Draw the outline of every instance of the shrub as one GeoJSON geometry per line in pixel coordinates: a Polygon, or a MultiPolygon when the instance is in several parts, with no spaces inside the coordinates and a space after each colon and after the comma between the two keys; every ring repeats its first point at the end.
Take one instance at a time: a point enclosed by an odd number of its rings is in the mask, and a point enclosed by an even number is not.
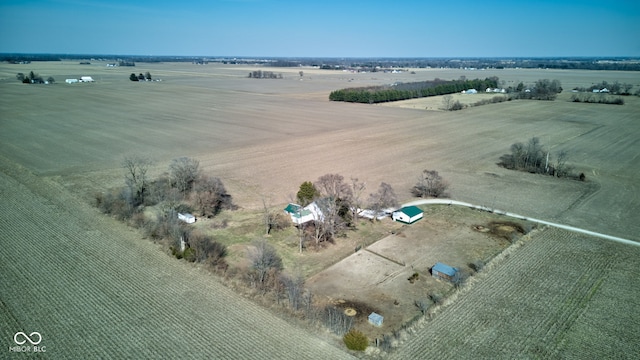
{"type": "Polygon", "coordinates": [[[344,335],[343,340],[348,349],[353,350],[360,351],[364,351],[368,346],[369,342],[367,337],[361,332],[357,330],[353,329],[348,332],[348,333],[344,335]]]}
{"type": "Polygon", "coordinates": [[[173,247],[170,247],[171,252],[173,256],[174,256],[178,259],[182,259],[183,255],[183,252],[176,248],[172,246],[173,247]]]}
{"type": "Polygon", "coordinates": [[[189,247],[190,248],[186,248],[182,253],[182,257],[186,260],[190,262],[195,262],[196,258],[196,254],[195,250],[189,247]]]}
{"type": "Polygon", "coordinates": [[[461,110],[465,108],[466,106],[461,103],[457,100],[451,105],[451,106],[449,110],[454,111],[461,110]]]}
{"type": "Polygon", "coordinates": [[[421,175],[418,182],[411,190],[412,194],[417,197],[429,197],[429,196],[437,198],[447,197],[450,195],[445,192],[449,185],[435,170],[424,170],[421,175]]]}

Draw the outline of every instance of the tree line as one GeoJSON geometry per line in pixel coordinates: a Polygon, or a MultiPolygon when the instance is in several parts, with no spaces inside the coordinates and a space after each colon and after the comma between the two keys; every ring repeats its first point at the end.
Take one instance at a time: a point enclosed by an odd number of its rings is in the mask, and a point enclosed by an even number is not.
{"type": "Polygon", "coordinates": [[[283,77],[281,73],[276,73],[269,71],[256,70],[249,73],[248,77],[250,78],[263,79],[282,79],[283,77]]]}
{"type": "Polygon", "coordinates": [[[329,96],[330,101],[339,101],[361,103],[377,103],[404,100],[415,98],[443,95],[457,93],[469,89],[479,89],[494,88],[498,86],[498,77],[491,77],[483,80],[479,79],[469,80],[464,79],[448,81],[437,79],[430,81],[397,84],[382,86],[361,87],[355,88],[348,88],[332,91],[329,96]]]}
{"type": "Polygon", "coordinates": [[[145,74],[140,73],[139,75],[134,74],[136,73],[131,73],[129,77],[130,80],[133,81],[151,81],[152,79],[150,72],[146,72],[145,74]]]}
{"type": "Polygon", "coordinates": [[[41,84],[50,83],[50,84],[55,82],[55,79],[53,77],[49,76],[46,81],[45,81],[43,77],[36,73],[32,71],[31,71],[26,75],[23,73],[17,73],[16,78],[19,81],[26,84],[41,84]]]}

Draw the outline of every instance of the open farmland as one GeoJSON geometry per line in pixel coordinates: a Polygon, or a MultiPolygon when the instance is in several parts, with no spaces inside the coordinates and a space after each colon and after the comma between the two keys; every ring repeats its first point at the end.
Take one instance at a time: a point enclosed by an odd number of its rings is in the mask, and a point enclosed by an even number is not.
{"type": "MultiPolygon", "coordinates": [[[[97,357],[113,354],[122,357],[180,356],[186,354],[203,357],[338,358],[346,354],[296,327],[287,324],[217,283],[209,274],[168,257],[137,233],[103,216],[89,206],[94,193],[124,184],[120,163],[125,154],[150,155],[156,162],[152,175],[162,174],[173,157],[187,156],[199,159],[204,172],[220,177],[240,208],[259,209],[264,194],[275,204],[285,204],[301,183],[331,172],[366,181],[372,193],[381,180],[392,185],[402,201],[410,198],[409,190],[423,169],[437,169],[450,184],[455,199],[640,241],[640,182],[640,98],[625,97],[625,106],[555,102],[515,101],[450,112],[388,106],[333,103],[326,100],[331,90],[347,87],[444,78],[498,76],[508,84],[545,78],[560,80],[565,89],[616,80],[640,86],[640,74],[629,72],[522,70],[468,71],[417,69],[415,74],[357,74],[306,69],[301,79],[298,68],[273,70],[284,74],[282,80],[248,79],[252,66],[139,63],[135,68],[107,68],[102,64],[63,63],[0,64],[0,98],[1,242],[6,251],[0,252],[0,329],[5,340],[18,330],[42,332],[50,356],[97,357]],[[568,149],[569,163],[588,176],[585,183],[504,170],[495,164],[513,142],[526,140],[536,135],[554,151],[568,149]],[[32,71],[57,78],[56,85],[24,85],[15,81],[15,73],[32,71]],[[130,82],[127,75],[147,71],[163,82],[130,82]],[[92,75],[96,83],[67,85],[64,78],[92,75]]],[[[594,354],[627,354],[637,349],[625,341],[637,338],[637,255],[636,250],[556,230],[546,230],[477,281],[467,294],[445,309],[396,355],[404,359],[449,346],[439,332],[451,322],[457,340],[450,349],[476,336],[488,345],[461,347],[460,358],[476,350],[488,352],[491,338],[501,356],[517,353],[581,357],[577,350],[589,335],[594,354]],[[525,324],[519,332],[502,330],[497,320],[509,315],[525,324]],[[528,333],[527,320],[543,310],[542,322],[528,333]],[[545,290],[558,307],[540,308],[545,290]],[[556,316],[567,319],[559,330],[546,322],[556,316]],[[492,291],[503,283],[513,284],[510,293],[492,291]],[[557,275],[564,263],[575,266],[564,277],[557,275]],[[472,329],[461,314],[480,326],[472,329]],[[619,299],[627,313],[617,313],[619,299]],[[554,341],[534,344],[536,338],[554,341]],[[600,270],[596,273],[587,270],[586,265],[600,270]]]]}
{"type": "Polygon", "coordinates": [[[391,358],[404,359],[429,358],[513,358],[513,354],[526,358],[599,358],[634,358],[640,351],[637,339],[640,335],[639,299],[640,277],[638,262],[640,247],[623,245],[562,230],[549,228],[541,231],[502,259],[498,265],[479,275],[473,285],[463,290],[451,304],[440,309],[434,319],[417,325],[414,333],[391,358]]]}
{"type": "Polygon", "coordinates": [[[301,80],[297,69],[282,69],[284,80],[248,79],[252,66],[172,64],[141,64],[135,68],[107,68],[101,65],[35,64],[27,65],[0,65],[3,94],[0,109],[3,113],[0,152],[40,175],[53,177],[89,201],[93,193],[123,184],[119,164],[125,154],[151,155],[158,163],[156,173],[163,172],[171,159],[184,155],[199,158],[204,170],[221,178],[240,206],[259,208],[261,194],[272,195],[274,203],[286,203],[301,183],[331,172],[360,178],[375,188],[382,180],[392,185],[401,198],[410,198],[409,189],[423,168],[437,169],[451,184],[451,192],[456,199],[635,239],[640,229],[636,215],[640,209],[640,191],[637,180],[640,167],[639,125],[640,98],[627,96],[624,107],[564,102],[515,101],[450,112],[328,102],[328,92],[341,87],[441,78],[498,76],[507,83],[545,78],[559,79],[565,88],[589,85],[606,79],[640,84],[639,74],[630,72],[515,70],[477,72],[419,69],[413,74],[343,73],[307,69],[301,80]],[[586,184],[503,170],[495,164],[512,143],[529,139],[537,135],[552,151],[569,150],[569,163],[588,176],[586,184]],[[26,86],[15,81],[15,72],[33,69],[42,74],[57,77],[59,81],[72,74],[91,74],[97,83],[47,86],[26,86]],[[128,73],[148,70],[163,82],[136,83],[128,81],[128,73]]]}
{"type": "Polygon", "coordinates": [[[168,358],[263,359],[267,358],[290,359],[314,358],[318,353],[333,358],[348,358],[346,354],[329,344],[284,321],[233,292],[212,278],[207,272],[175,260],[125,226],[103,216],[86,204],[79,202],[54,183],[39,178],[1,157],[0,187],[3,200],[0,204],[3,250],[0,254],[0,334],[3,340],[2,359],[6,356],[7,346],[15,346],[11,340],[16,332],[40,332],[48,358],[168,358]]]}

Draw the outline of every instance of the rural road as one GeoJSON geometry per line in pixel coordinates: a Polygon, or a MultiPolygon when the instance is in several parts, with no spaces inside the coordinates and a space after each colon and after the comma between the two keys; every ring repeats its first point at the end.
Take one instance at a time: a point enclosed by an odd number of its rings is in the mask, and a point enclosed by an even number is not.
{"type": "Polygon", "coordinates": [[[640,242],[630,240],[575,227],[551,222],[504,211],[483,206],[476,205],[465,202],[447,199],[422,199],[402,204],[402,207],[408,206],[427,205],[453,205],[462,206],[506,216],[534,222],[571,231],[601,238],[612,241],[614,241],[629,245],[640,246],[640,242]]]}

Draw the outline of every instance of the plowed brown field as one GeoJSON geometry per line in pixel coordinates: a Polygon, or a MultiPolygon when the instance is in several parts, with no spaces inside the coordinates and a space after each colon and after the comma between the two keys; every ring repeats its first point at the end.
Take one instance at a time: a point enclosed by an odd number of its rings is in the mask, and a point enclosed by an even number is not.
{"type": "MultiPolygon", "coordinates": [[[[262,194],[285,204],[301,183],[331,172],[366,181],[372,192],[382,180],[392,185],[402,201],[410,198],[409,190],[423,169],[437,169],[449,182],[455,199],[636,240],[640,231],[640,98],[626,97],[624,106],[570,103],[565,93],[555,102],[515,101],[444,113],[401,103],[393,106],[335,103],[327,101],[330,90],[346,87],[444,78],[499,76],[508,85],[520,80],[559,79],[566,89],[607,80],[640,84],[639,73],[535,70],[500,70],[481,72],[417,69],[415,74],[354,74],[306,69],[301,80],[297,69],[282,69],[283,80],[247,79],[253,66],[172,64],[137,64],[135,73],[149,71],[163,82],[129,82],[130,68],[106,68],[104,64],[80,65],[75,62],[0,64],[0,235],[0,335],[10,347],[16,331],[41,331],[50,356],[60,358],[187,356],[217,358],[340,358],[346,354],[240,298],[206,274],[167,257],[153,245],[116,222],[106,219],[87,205],[95,192],[122,185],[121,159],[128,154],[148,155],[156,161],[155,174],[165,171],[171,159],[182,156],[198,157],[205,172],[220,177],[240,207],[260,208],[262,194]],[[570,164],[588,177],[584,183],[509,171],[495,165],[513,142],[525,141],[536,135],[553,151],[568,149],[570,164]],[[15,73],[32,71],[58,79],[55,85],[24,85],[15,81],[15,73]],[[97,81],[89,84],[65,84],[63,79],[88,75],[97,81]]],[[[637,253],[594,239],[553,230],[542,233],[488,275],[455,304],[447,308],[396,356],[407,358],[428,358],[428,354],[491,355],[524,354],[557,357],[581,357],[592,352],[603,356],[638,353],[634,340],[638,338],[637,253]],[[457,333],[445,336],[449,321],[457,333]]]]}

